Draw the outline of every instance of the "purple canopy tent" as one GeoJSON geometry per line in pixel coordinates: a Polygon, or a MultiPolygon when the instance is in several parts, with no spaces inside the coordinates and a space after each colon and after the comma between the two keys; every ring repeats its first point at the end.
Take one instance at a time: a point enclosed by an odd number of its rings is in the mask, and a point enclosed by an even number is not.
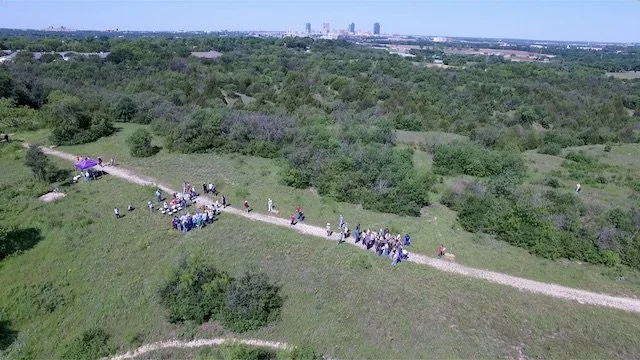
{"type": "Polygon", "coordinates": [[[80,170],[84,170],[95,166],[99,163],[95,160],[91,159],[85,159],[75,164],[75,167],[80,170]]]}

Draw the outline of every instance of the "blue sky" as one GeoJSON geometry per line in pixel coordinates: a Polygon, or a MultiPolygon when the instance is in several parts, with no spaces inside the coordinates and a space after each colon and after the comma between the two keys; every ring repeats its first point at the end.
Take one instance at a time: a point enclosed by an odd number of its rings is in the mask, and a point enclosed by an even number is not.
{"type": "Polygon", "coordinates": [[[303,30],[306,22],[310,22],[313,29],[320,29],[323,22],[329,22],[332,28],[345,28],[351,22],[355,22],[357,29],[371,31],[374,22],[380,22],[383,33],[532,39],[640,42],[640,0],[495,0],[491,1],[479,0],[394,0],[275,0],[271,1],[215,0],[186,1],[170,0],[110,0],[51,0],[43,1],[21,0],[0,0],[0,27],[41,29],[50,26],[65,26],[69,28],[100,30],[117,28],[123,30],[303,30]]]}

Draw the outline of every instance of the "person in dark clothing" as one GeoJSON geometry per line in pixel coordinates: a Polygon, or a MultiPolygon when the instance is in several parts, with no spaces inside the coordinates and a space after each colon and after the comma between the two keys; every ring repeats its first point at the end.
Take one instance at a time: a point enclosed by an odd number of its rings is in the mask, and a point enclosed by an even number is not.
{"type": "Polygon", "coordinates": [[[207,186],[207,185],[203,183],[202,185],[203,187],[203,194],[207,194],[208,193],[207,186]]]}

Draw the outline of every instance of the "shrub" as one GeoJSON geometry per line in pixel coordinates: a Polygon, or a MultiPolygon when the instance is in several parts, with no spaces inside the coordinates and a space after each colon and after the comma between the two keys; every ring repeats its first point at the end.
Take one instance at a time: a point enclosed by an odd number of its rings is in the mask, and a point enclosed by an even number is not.
{"type": "Polygon", "coordinates": [[[303,345],[301,346],[297,346],[292,349],[291,350],[289,355],[291,360],[318,360],[322,359],[322,356],[316,352],[316,351],[312,346],[308,345],[303,345]]]}
{"type": "Polygon", "coordinates": [[[277,355],[275,351],[266,348],[260,347],[250,346],[242,344],[225,345],[222,350],[222,358],[226,360],[234,360],[238,359],[247,360],[269,360],[276,359],[277,355]]]}
{"type": "Polygon", "coordinates": [[[433,162],[435,171],[443,175],[450,174],[464,174],[474,176],[483,177],[494,176],[505,173],[509,173],[515,177],[521,177],[526,173],[526,168],[522,159],[519,154],[485,149],[477,145],[464,143],[452,143],[437,146],[433,158],[433,162]]]}
{"type": "Polygon", "coordinates": [[[609,267],[615,267],[620,265],[621,264],[621,260],[619,254],[614,252],[610,250],[606,250],[602,252],[601,257],[601,262],[605,265],[609,267]]]}
{"type": "Polygon", "coordinates": [[[25,160],[25,165],[30,168],[32,172],[35,179],[40,180],[47,180],[47,172],[50,167],[49,160],[44,153],[38,146],[34,145],[30,145],[26,153],[25,160]]]}
{"type": "Polygon", "coordinates": [[[126,140],[127,144],[129,145],[130,151],[131,156],[136,157],[148,157],[153,155],[158,152],[159,149],[156,147],[151,145],[152,137],[151,133],[148,130],[140,128],[133,132],[126,140]]]}
{"type": "Polygon", "coordinates": [[[66,345],[63,354],[63,358],[68,359],[81,360],[85,359],[90,360],[94,360],[111,354],[114,350],[112,346],[108,344],[109,336],[102,328],[92,328],[85,331],[78,337],[66,345]]]}
{"type": "Polygon", "coordinates": [[[559,180],[553,177],[545,177],[545,178],[542,183],[544,186],[548,186],[554,188],[559,188],[560,186],[559,180]]]}
{"type": "Polygon", "coordinates": [[[199,258],[191,258],[181,262],[180,266],[174,271],[166,285],[161,288],[160,293],[161,302],[169,311],[169,321],[174,322],[192,321],[199,324],[211,319],[219,320],[223,326],[233,331],[240,332],[255,329],[268,323],[278,318],[283,301],[279,293],[279,287],[269,283],[267,277],[263,273],[248,272],[238,279],[233,279],[225,273],[221,272],[206,264],[199,258]]]}
{"type": "Polygon", "coordinates": [[[604,152],[610,152],[612,150],[612,146],[610,144],[606,144],[608,145],[605,145],[604,150],[604,152]]]}
{"type": "Polygon", "coordinates": [[[168,282],[160,291],[161,303],[169,309],[169,318],[170,322],[193,321],[199,323],[205,322],[214,315],[219,313],[224,304],[224,292],[231,279],[226,273],[219,272],[214,268],[205,264],[198,258],[193,258],[182,261],[178,268],[173,272],[168,282]]]}
{"type": "Polygon", "coordinates": [[[224,326],[234,331],[241,332],[255,329],[279,318],[281,308],[283,303],[283,299],[279,294],[279,287],[269,283],[268,279],[265,274],[249,271],[239,278],[232,281],[227,288],[224,295],[224,304],[226,305],[221,315],[221,321],[224,326]]]}
{"type": "Polygon", "coordinates": [[[551,155],[556,156],[560,154],[562,150],[561,146],[559,144],[553,143],[545,143],[538,148],[538,153],[551,155]]]}

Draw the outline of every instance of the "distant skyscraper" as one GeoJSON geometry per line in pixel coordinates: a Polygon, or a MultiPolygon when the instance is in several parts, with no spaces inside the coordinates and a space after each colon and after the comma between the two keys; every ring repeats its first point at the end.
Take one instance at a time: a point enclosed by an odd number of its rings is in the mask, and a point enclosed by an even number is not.
{"type": "Polygon", "coordinates": [[[311,33],[311,25],[310,23],[306,23],[306,24],[305,28],[307,33],[311,33]]]}
{"type": "Polygon", "coordinates": [[[355,32],[355,23],[352,23],[350,24],[348,29],[351,34],[354,34],[355,32]]]}
{"type": "Polygon", "coordinates": [[[378,23],[374,23],[373,31],[374,35],[380,35],[380,24],[378,23]]]}
{"type": "Polygon", "coordinates": [[[329,32],[330,34],[330,24],[328,23],[323,23],[323,32],[328,34],[329,32]]]}

